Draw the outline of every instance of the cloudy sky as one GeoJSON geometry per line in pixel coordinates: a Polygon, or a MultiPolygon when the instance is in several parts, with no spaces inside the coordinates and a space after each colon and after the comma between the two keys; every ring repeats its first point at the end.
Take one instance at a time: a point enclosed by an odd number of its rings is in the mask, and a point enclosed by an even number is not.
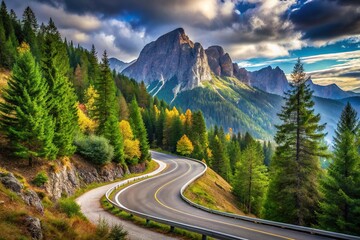
{"type": "Polygon", "coordinates": [[[360,88],[360,0],[115,0],[4,0],[9,9],[13,9],[20,17],[26,6],[30,6],[36,14],[38,21],[47,23],[51,16],[64,37],[87,48],[94,44],[100,53],[106,48],[110,55],[124,61],[130,61],[136,58],[145,45],[167,32],[182,26],[191,39],[201,43],[205,48],[212,45],[221,45],[239,65],[250,70],[256,70],[269,65],[274,67],[279,66],[287,73],[291,72],[292,67],[297,57],[301,57],[305,63],[305,68],[316,82],[323,85],[332,83],[336,83],[345,90],[360,88]]]}

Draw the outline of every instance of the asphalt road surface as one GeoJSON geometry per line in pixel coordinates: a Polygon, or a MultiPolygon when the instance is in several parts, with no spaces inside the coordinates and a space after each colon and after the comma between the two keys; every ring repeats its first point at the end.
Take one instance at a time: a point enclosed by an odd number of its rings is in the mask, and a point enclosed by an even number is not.
{"type": "Polygon", "coordinates": [[[161,175],[151,178],[130,186],[115,195],[115,201],[119,202],[125,207],[132,210],[153,216],[204,228],[241,237],[249,240],[296,239],[310,240],[313,239],[332,239],[325,237],[302,232],[264,225],[217,215],[195,208],[183,201],[180,195],[180,188],[195,176],[204,170],[204,166],[200,163],[182,158],[152,151],[152,158],[167,163],[168,165],[161,175]]]}

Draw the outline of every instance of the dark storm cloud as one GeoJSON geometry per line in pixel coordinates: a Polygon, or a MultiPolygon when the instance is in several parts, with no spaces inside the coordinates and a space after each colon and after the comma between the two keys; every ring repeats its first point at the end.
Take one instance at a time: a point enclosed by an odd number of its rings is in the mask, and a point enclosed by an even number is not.
{"type": "Polygon", "coordinates": [[[355,71],[353,72],[344,73],[340,75],[338,76],[340,77],[344,77],[359,78],[360,80],[360,71],[355,71]]]}
{"type": "Polygon", "coordinates": [[[65,10],[73,13],[82,14],[90,13],[99,15],[103,18],[110,18],[120,16],[135,16],[136,20],[128,22],[135,28],[139,26],[155,26],[159,24],[189,23],[194,26],[210,29],[215,29],[230,26],[236,17],[236,13],[228,14],[216,14],[212,16],[218,9],[213,9],[225,4],[223,1],[212,0],[208,1],[204,0],[151,0],[147,1],[141,0],[119,0],[117,1],[111,0],[34,0],[39,2],[48,4],[55,7],[63,7],[65,10]]]}
{"type": "Polygon", "coordinates": [[[292,11],[289,17],[294,24],[296,29],[303,33],[303,39],[332,41],[331,40],[358,34],[360,34],[360,1],[358,0],[350,1],[352,0],[313,0],[306,3],[299,8],[292,11]]]}

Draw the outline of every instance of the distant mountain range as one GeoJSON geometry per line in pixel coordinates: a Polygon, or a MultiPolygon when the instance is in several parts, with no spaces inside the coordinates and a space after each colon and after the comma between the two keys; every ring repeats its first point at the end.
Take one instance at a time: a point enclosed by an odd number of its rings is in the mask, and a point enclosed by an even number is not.
{"type": "Polygon", "coordinates": [[[109,60],[110,68],[115,70],[115,71],[120,73],[126,68],[134,62],[131,62],[127,63],[120,60],[116,58],[110,58],[109,60]]]}
{"type": "MultiPolygon", "coordinates": [[[[137,60],[132,63],[128,64],[116,59],[111,60],[111,67],[117,71],[138,81],[144,81],[148,88],[149,93],[183,109],[189,108],[193,110],[199,109],[203,112],[208,125],[218,124],[227,129],[231,127],[234,131],[249,132],[256,137],[266,139],[272,139],[278,119],[277,114],[281,109],[283,102],[281,95],[290,88],[289,84],[283,71],[279,67],[274,68],[268,67],[252,72],[238,66],[224,50],[221,46],[214,46],[204,49],[200,43],[193,43],[185,33],[184,29],[179,28],[160,37],[155,41],[147,44],[141,52],[137,60]]],[[[327,86],[320,86],[309,80],[308,83],[314,92],[316,105],[316,112],[321,112],[322,122],[327,122],[328,140],[331,140],[339,116],[346,100],[338,100],[348,98],[354,103],[358,103],[360,94],[344,91],[334,84],[327,86]]]]}

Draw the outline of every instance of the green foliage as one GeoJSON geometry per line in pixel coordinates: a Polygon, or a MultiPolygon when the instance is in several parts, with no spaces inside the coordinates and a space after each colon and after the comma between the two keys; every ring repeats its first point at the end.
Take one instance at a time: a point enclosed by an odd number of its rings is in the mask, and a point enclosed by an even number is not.
{"type": "Polygon", "coordinates": [[[230,162],[227,154],[225,148],[224,143],[216,134],[211,144],[212,154],[212,158],[210,163],[212,163],[210,165],[215,172],[216,172],[226,180],[229,181],[231,177],[231,173],[230,162]]]}
{"type": "Polygon", "coordinates": [[[77,146],[77,152],[86,158],[86,159],[95,164],[102,165],[110,162],[112,159],[114,155],[114,149],[106,138],[100,136],[96,136],[92,135],[93,136],[85,136],[75,141],[75,145],[77,146]]]}
{"type": "Polygon", "coordinates": [[[263,205],[268,184],[267,169],[263,162],[264,156],[261,148],[257,142],[253,142],[242,152],[240,160],[236,165],[235,174],[233,181],[233,190],[234,194],[238,197],[245,211],[259,216],[261,212],[263,205]]]}
{"type": "Polygon", "coordinates": [[[320,227],[326,230],[358,235],[360,234],[360,211],[360,189],[359,185],[360,181],[360,162],[359,145],[357,141],[359,137],[357,135],[359,128],[357,114],[350,104],[348,103],[344,109],[338,124],[334,141],[334,152],[333,161],[330,165],[326,176],[321,182],[321,189],[324,195],[322,202],[320,204],[320,212],[318,215],[320,227]]]}
{"type": "MultiPolygon", "coordinates": [[[[82,216],[82,214],[80,210],[80,206],[74,200],[70,198],[63,198],[58,200],[58,206],[60,211],[66,214],[67,214],[68,217],[78,216],[82,216]]],[[[64,230],[66,230],[65,228],[64,230]]]]}
{"type": "Polygon", "coordinates": [[[319,125],[320,115],[315,115],[313,110],[314,104],[312,100],[312,93],[305,81],[305,75],[302,64],[299,59],[292,72],[293,86],[286,96],[286,101],[281,113],[279,114],[282,124],[276,127],[278,130],[275,139],[277,146],[275,154],[270,166],[270,179],[269,189],[265,206],[265,217],[272,220],[301,225],[310,226],[316,222],[314,211],[315,213],[318,209],[318,203],[320,199],[319,186],[319,177],[321,174],[320,161],[319,157],[326,156],[326,147],[322,144],[325,134],[321,132],[325,129],[325,125],[319,125]]]}
{"type": "Polygon", "coordinates": [[[124,157],[124,153],[123,138],[120,132],[118,121],[118,114],[116,110],[116,93],[115,84],[109,66],[109,62],[106,50],[103,55],[99,78],[96,80],[95,85],[98,95],[95,99],[95,109],[94,116],[97,121],[99,125],[97,130],[97,134],[103,136],[109,140],[111,145],[114,147],[114,161],[125,164],[124,157]]]}
{"type": "Polygon", "coordinates": [[[127,239],[127,235],[128,235],[127,231],[123,229],[122,225],[117,224],[113,225],[110,227],[109,223],[103,218],[99,218],[96,230],[96,236],[102,239],[107,240],[123,240],[127,239]]]}
{"type": "Polygon", "coordinates": [[[51,18],[45,29],[42,56],[42,72],[45,79],[46,79],[49,86],[49,95],[51,95],[51,99],[49,99],[48,106],[50,109],[50,113],[56,121],[55,122],[55,128],[54,143],[59,149],[58,155],[65,156],[73,154],[76,150],[73,143],[78,126],[76,103],[76,97],[72,86],[68,78],[69,66],[69,58],[68,58],[65,45],[62,43],[60,34],[51,18]]]}
{"type": "Polygon", "coordinates": [[[129,108],[130,112],[130,124],[134,134],[135,138],[139,139],[140,143],[140,149],[141,153],[140,162],[147,161],[145,160],[150,160],[149,146],[146,129],[137,102],[135,98],[134,97],[129,108]]]}
{"type": "Polygon", "coordinates": [[[123,240],[127,239],[127,234],[128,234],[126,230],[124,230],[122,226],[117,224],[112,226],[108,237],[106,238],[109,240],[123,240]]]}
{"type": "Polygon", "coordinates": [[[39,68],[25,43],[20,50],[21,54],[18,58],[14,67],[13,72],[8,82],[8,88],[5,89],[3,95],[4,102],[0,104],[0,112],[1,126],[6,136],[10,141],[10,145],[14,150],[14,154],[23,158],[29,158],[31,165],[31,159],[35,157],[43,157],[51,159],[55,157],[57,150],[53,144],[54,130],[54,123],[52,119],[49,115],[47,104],[49,99],[48,86],[41,76],[39,68]]]}
{"type": "Polygon", "coordinates": [[[43,186],[44,184],[48,182],[48,177],[45,171],[42,171],[38,173],[35,177],[32,182],[33,184],[39,187],[43,186]]]}

